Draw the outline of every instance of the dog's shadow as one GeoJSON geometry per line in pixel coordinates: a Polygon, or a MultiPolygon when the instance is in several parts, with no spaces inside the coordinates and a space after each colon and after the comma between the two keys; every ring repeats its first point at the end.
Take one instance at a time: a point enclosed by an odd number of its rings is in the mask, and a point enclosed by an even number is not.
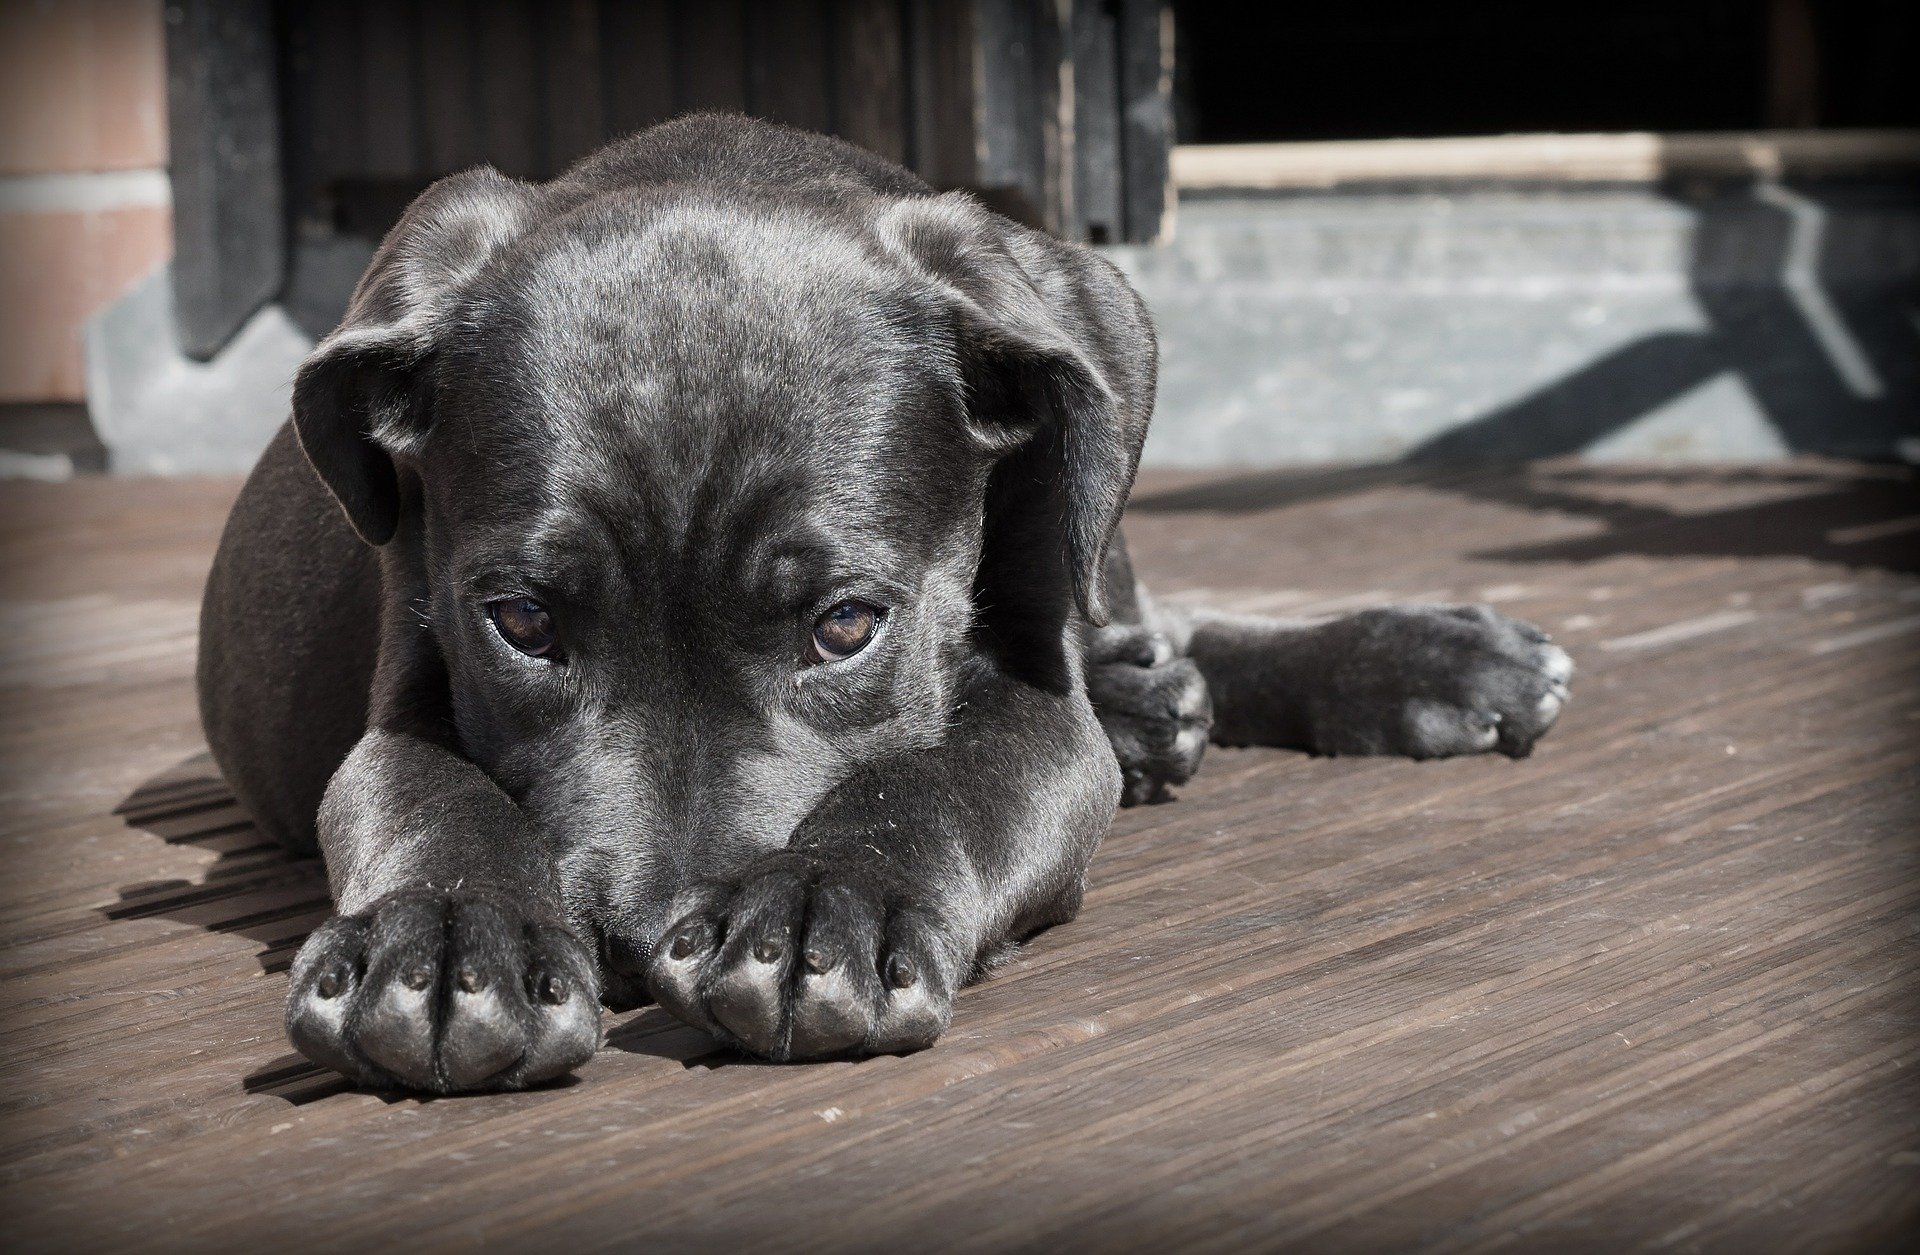
{"type": "Polygon", "coordinates": [[[137,882],[119,887],[117,903],[98,909],[101,916],[116,921],[157,917],[190,924],[211,932],[245,937],[261,945],[257,958],[263,972],[285,971],[309,932],[327,917],[331,910],[324,870],[318,858],[295,856],[260,832],[232,794],[208,755],[202,752],[145,781],[114,809],[128,826],[153,835],[169,845],[191,845],[217,854],[197,880],[172,879],[137,882]]]}
{"type": "MultiPolygon", "coordinates": [[[[293,855],[260,832],[244,811],[206,753],[187,759],[143,782],[113,811],[130,827],[150,834],[169,845],[189,845],[215,853],[215,859],[194,880],[170,879],[135,882],[117,888],[118,901],[97,911],[111,921],[159,918],[190,924],[210,932],[244,937],[259,945],[256,957],[263,974],[285,971],[308,934],[332,911],[324,869],[318,859],[293,855]]],[[[242,1079],[247,1093],[272,1095],[298,1105],[350,1088],[346,1079],[290,1053],[242,1079]]]]}
{"type": "MultiPolygon", "coordinates": [[[[97,909],[108,921],[161,918],[190,924],[210,932],[244,937],[258,944],[257,960],[263,974],[284,972],[311,930],[326,919],[332,910],[323,864],[316,858],[295,856],[260,832],[239,804],[206,752],[189,758],[143,782],[113,811],[130,827],[150,834],[169,845],[191,845],[217,855],[196,879],[148,880],[119,886],[117,903],[97,909]]],[[[678,1061],[688,1069],[708,1069],[754,1062],[717,1046],[706,1034],[681,1023],[657,1007],[648,1007],[609,1029],[606,1048],[678,1061]]],[[[243,1078],[243,1089],[301,1105],[353,1088],[349,1081],[290,1052],[243,1078]]],[[[392,1102],[407,1096],[385,1095],[392,1102]]]]}

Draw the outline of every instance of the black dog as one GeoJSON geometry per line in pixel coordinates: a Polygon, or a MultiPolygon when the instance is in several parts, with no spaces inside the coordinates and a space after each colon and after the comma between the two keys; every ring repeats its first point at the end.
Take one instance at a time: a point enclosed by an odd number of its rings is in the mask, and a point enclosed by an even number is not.
{"type": "Polygon", "coordinates": [[[477,169],[422,194],[377,252],[345,320],[299,372],[292,415],[235,505],[207,591],[199,666],[205,728],[226,777],[269,834],[325,857],[339,913],[310,938],[294,964],[287,1029],[305,1054],[368,1084],[445,1091],[517,1087],[566,1072],[597,1048],[600,999],[621,1007],[651,998],[724,1041],[773,1060],[914,1049],[943,1032],[955,990],[1023,937],[1076,914],[1090,860],[1118,802],[1144,802],[1193,773],[1208,737],[1337,753],[1525,753],[1558,714],[1571,665],[1538,631],[1482,608],[1404,607],[1313,623],[1175,617],[1145,603],[1116,534],[1155,394],[1156,348],[1147,312],[1118,272],[1092,252],[1024,229],[845,144],[735,117],[696,116],[617,142],[543,187],[477,169]]]}

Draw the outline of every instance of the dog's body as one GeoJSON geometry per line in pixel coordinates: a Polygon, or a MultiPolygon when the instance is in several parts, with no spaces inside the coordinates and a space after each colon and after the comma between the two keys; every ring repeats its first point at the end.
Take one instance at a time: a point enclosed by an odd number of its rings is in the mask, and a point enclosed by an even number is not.
{"type": "Polygon", "coordinates": [[[738,118],[704,116],[666,124],[602,151],[550,185],[525,185],[484,170],[443,180],[418,200],[379,251],[344,322],[300,372],[294,410],[237,503],[206,594],[201,661],[202,714],[218,762],[266,831],[325,856],[339,912],[300,951],[288,1004],[289,1033],[306,1054],[370,1084],[449,1090],[522,1086],[577,1066],[598,1044],[597,993],[617,1006],[652,998],[721,1039],[772,1059],[915,1049],[943,1031],[955,990],[1012,943],[1077,911],[1088,863],[1118,801],[1148,801],[1195,769],[1207,737],[1328,752],[1525,753],[1559,712],[1570,664],[1534,630],[1480,608],[1404,607],[1311,624],[1157,614],[1136,587],[1116,530],[1152,405],[1156,353],[1148,316],[1120,274],[1089,251],[1025,230],[847,145],[738,118]]]}

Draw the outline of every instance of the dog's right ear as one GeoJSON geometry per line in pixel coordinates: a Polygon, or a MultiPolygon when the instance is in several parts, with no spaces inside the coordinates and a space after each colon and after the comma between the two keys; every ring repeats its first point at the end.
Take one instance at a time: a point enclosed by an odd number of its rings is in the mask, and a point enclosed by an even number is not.
{"type": "Polygon", "coordinates": [[[439,180],[417,198],[384,240],[357,287],[342,324],[317,345],[295,377],[292,418],[301,448],[360,536],[371,545],[382,545],[393,537],[399,520],[399,483],[394,458],[418,452],[432,417],[427,376],[456,299],[489,259],[527,230],[539,205],[541,190],[484,167],[439,180]]]}

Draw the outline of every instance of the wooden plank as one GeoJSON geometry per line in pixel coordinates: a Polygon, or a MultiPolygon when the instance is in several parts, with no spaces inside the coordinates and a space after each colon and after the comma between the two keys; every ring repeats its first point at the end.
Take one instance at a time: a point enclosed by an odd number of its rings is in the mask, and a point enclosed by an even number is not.
{"type": "Polygon", "coordinates": [[[824,132],[833,130],[833,112],[830,47],[832,33],[827,0],[751,0],[744,7],[743,31],[747,63],[748,112],[803,129],[824,132]]]}
{"type": "Polygon", "coordinates": [[[1530,761],[1397,762],[1216,749],[1176,803],[1121,813],[1095,861],[1085,910],[963,995],[948,1038],[915,1057],[781,1068],[743,1066],[653,1008],[608,1017],[609,1043],[570,1086],[449,1103],[358,1095],[290,1055],[277,1027],[287,955],[323,912],[319,869],[264,847],[203,758],[192,705],[193,608],[233,482],[98,481],[0,487],[1,606],[12,633],[0,708],[0,1201],[20,1250],[257,1244],[470,1243],[851,1248],[1477,1249],[1492,1246],[1892,1249],[1914,1219],[1920,1037],[1920,748],[1911,737],[1920,670],[1908,628],[1920,597],[1912,471],[1805,461],[1732,469],[1540,467],[1149,475],[1128,514],[1129,546],[1150,586],[1199,604],[1346,607],[1419,593],[1487,599],[1550,626],[1581,664],[1570,712],[1530,761]]]}
{"type": "Polygon", "coordinates": [[[420,87],[424,170],[439,176],[467,168],[486,160],[477,125],[480,107],[477,68],[478,11],[474,0],[433,0],[419,6],[420,87]]]}
{"type": "Polygon", "coordinates": [[[1126,238],[1123,193],[1123,159],[1120,78],[1120,51],[1116,8],[1104,3],[1079,3],[1072,6],[1072,68],[1073,98],[1071,151],[1073,163],[1072,238],[1098,244],[1116,243],[1126,238]]]}
{"type": "Polygon", "coordinates": [[[896,162],[907,163],[908,96],[907,91],[908,52],[903,7],[899,0],[837,0],[833,10],[832,82],[836,133],[853,143],[896,162]]]}
{"type": "Polygon", "coordinates": [[[277,294],[284,278],[285,239],[280,161],[278,60],[271,6],[264,0],[190,0],[171,9],[167,29],[167,81],[175,256],[171,268],[177,332],[182,350],[193,358],[210,359],[260,306],[277,294]]]}
{"type": "Polygon", "coordinates": [[[606,88],[606,121],[609,137],[629,134],[672,116],[674,109],[672,53],[673,17],[669,0],[629,0],[601,5],[601,37],[602,75],[606,88]]]}
{"type": "Polygon", "coordinates": [[[1063,40],[1056,7],[1015,0],[978,0],[974,7],[978,96],[975,102],[977,163],[973,186],[992,207],[1023,223],[1058,232],[1068,229],[1061,164],[1061,91],[1063,40]]]}
{"type": "Polygon", "coordinates": [[[703,0],[675,5],[675,96],[679,111],[708,110],[745,111],[748,104],[746,77],[746,49],[742,0],[703,0]]]}
{"type": "Polygon", "coordinates": [[[1729,133],[1534,135],[1266,144],[1182,145],[1172,153],[1174,182],[1186,189],[1293,189],[1394,182],[1650,183],[1673,177],[1723,177],[1762,174],[1808,177],[1897,176],[1920,168],[1920,130],[1860,130],[1854,131],[1729,133]]]}
{"type": "Polygon", "coordinates": [[[482,148],[491,164],[512,177],[540,178],[546,168],[542,103],[538,79],[536,7],[531,0],[481,0],[477,53],[477,80],[480,84],[478,120],[482,148]]]}
{"type": "Polygon", "coordinates": [[[541,8],[541,49],[543,68],[545,138],[545,171],[551,178],[607,139],[602,73],[601,24],[598,0],[566,0],[541,8]]]}
{"type": "Polygon", "coordinates": [[[363,165],[352,174],[369,179],[416,180],[422,172],[421,135],[422,119],[418,101],[420,52],[416,43],[415,4],[378,0],[364,0],[359,5],[359,59],[363,165]]]}
{"type": "Polygon", "coordinates": [[[947,189],[972,185],[979,182],[976,71],[978,40],[974,5],[968,0],[928,0],[907,9],[911,91],[909,136],[914,170],[935,187],[947,189]]]}
{"type": "Polygon", "coordinates": [[[1173,229],[1174,187],[1169,164],[1174,141],[1172,97],[1174,27],[1171,7],[1162,0],[1119,0],[1120,78],[1123,123],[1122,138],[1126,239],[1132,242],[1151,242],[1164,238],[1173,229]]]}

